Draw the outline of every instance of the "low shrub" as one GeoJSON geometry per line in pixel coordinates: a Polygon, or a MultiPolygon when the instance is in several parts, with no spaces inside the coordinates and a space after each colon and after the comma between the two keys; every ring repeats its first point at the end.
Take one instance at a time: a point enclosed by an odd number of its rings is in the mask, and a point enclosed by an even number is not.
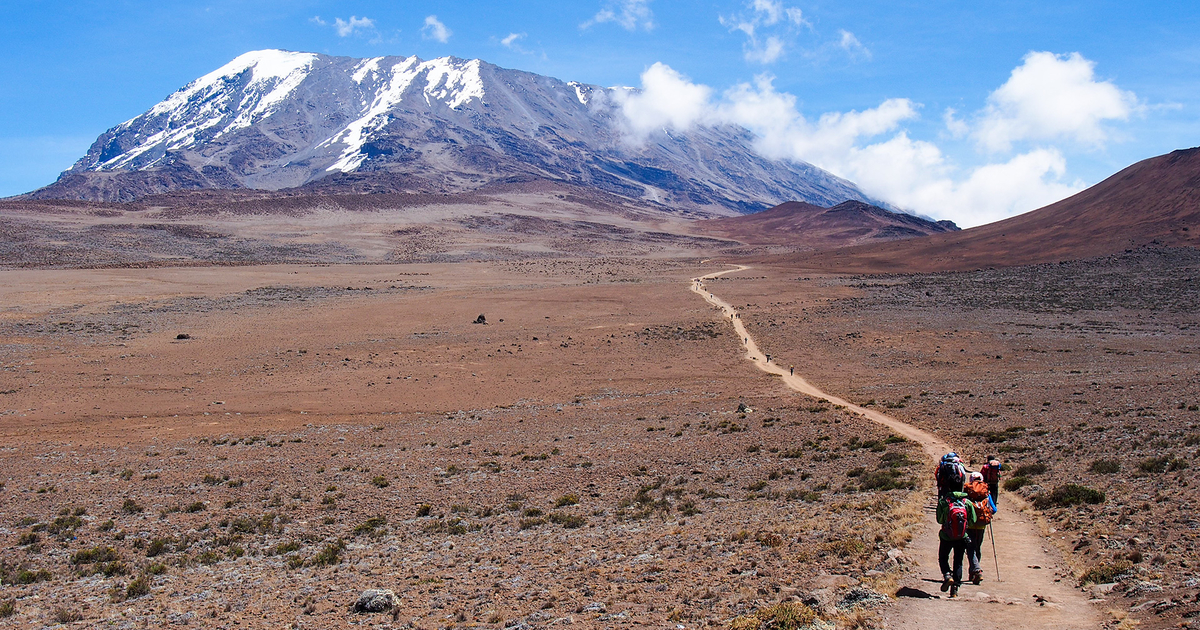
{"type": "Polygon", "coordinates": [[[587,520],[583,517],[559,512],[553,512],[547,517],[549,521],[562,526],[567,529],[572,529],[579,528],[586,524],[587,520]]]}
{"type": "Polygon", "coordinates": [[[1076,484],[1067,484],[1057,487],[1049,493],[1044,493],[1034,498],[1035,507],[1042,509],[1049,507],[1067,507],[1080,504],[1095,504],[1104,503],[1106,496],[1104,492],[1076,484]]]}
{"type": "Polygon", "coordinates": [[[905,489],[914,487],[912,481],[901,477],[902,473],[898,470],[878,470],[867,473],[861,476],[859,480],[859,489],[863,491],[877,490],[880,491],[887,491],[895,489],[905,489]]]}
{"type": "Polygon", "coordinates": [[[312,559],[309,564],[313,566],[333,566],[341,563],[341,553],[345,548],[345,542],[341,539],[337,539],[336,541],[326,544],[312,559]]]}
{"type": "Polygon", "coordinates": [[[13,584],[20,585],[24,585],[53,580],[53,575],[46,569],[32,570],[26,569],[18,571],[11,579],[13,584]]]}
{"type": "Polygon", "coordinates": [[[558,498],[555,503],[556,508],[575,505],[579,504],[579,495],[574,493],[566,494],[558,498]]]}
{"type": "Polygon", "coordinates": [[[1119,576],[1132,569],[1133,563],[1127,560],[1119,560],[1114,562],[1102,563],[1095,566],[1084,573],[1079,582],[1080,586],[1088,584],[1103,584],[1115,582],[1119,576]]]}
{"type": "Polygon", "coordinates": [[[74,565],[104,562],[111,562],[120,560],[120,555],[112,546],[98,546],[93,548],[81,550],[73,554],[70,558],[70,563],[74,565]]]}
{"type": "Polygon", "coordinates": [[[379,516],[369,518],[355,527],[352,531],[352,535],[356,536],[365,534],[370,535],[376,534],[378,530],[386,525],[387,521],[386,517],[379,516]]]}
{"type": "Polygon", "coordinates": [[[148,576],[143,575],[136,578],[129,583],[121,594],[124,600],[136,599],[150,594],[150,582],[148,576]]]}
{"type": "Polygon", "coordinates": [[[1013,473],[1014,477],[1027,477],[1044,473],[1047,469],[1047,466],[1043,463],[1039,462],[1020,466],[1013,473]]]}
{"type": "Polygon", "coordinates": [[[1108,459],[1097,459],[1092,462],[1089,469],[1091,472],[1099,474],[1113,474],[1118,473],[1121,469],[1121,465],[1118,460],[1108,459]]]}
{"type": "Polygon", "coordinates": [[[1165,473],[1170,464],[1171,458],[1167,455],[1148,458],[1138,464],[1139,470],[1146,473],[1165,473]]]}
{"type": "Polygon", "coordinates": [[[1029,484],[1031,481],[1028,477],[1022,476],[1015,476],[1006,480],[1005,481],[1003,486],[1006,491],[1013,492],[1029,484]]]}
{"type": "Polygon", "coordinates": [[[787,602],[760,609],[751,614],[738,617],[730,622],[730,630],[798,630],[810,626],[817,618],[816,612],[805,604],[787,602]]]}
{"type": "Polygon", "coordinates": [[[519,520],[519,528],[522,530],[532,529],[540,526],[546,524],[546,519],[542,518],[527,518],[519,520]]]}

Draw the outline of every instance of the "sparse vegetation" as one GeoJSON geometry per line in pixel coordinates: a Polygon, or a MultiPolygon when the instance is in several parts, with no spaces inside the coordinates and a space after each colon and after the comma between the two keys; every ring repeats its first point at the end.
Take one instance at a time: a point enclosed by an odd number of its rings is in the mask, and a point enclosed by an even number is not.
{"type": "Polygon", "coordinates": [[[1086,572],[1080,577],[1079,585],[1111,583],[1116,581],[1118,577],[1126,573],[1133,567],[1133,563],[1127,560],[1118,560],[1116,561],[1103,563],[1093,567],[1086,572]]]}
{"type": "Polygon", "coordinates": [[[1043,509],[1054,506],[1061,507],[1083,504],[1096,504],[1103,503],[1105,499],[1105,492],[1075,484],[1066,484],[1057,487],[1049,493],[1040,495],[1034,498],[1034,503],[1038,508],[1043,509]]]}

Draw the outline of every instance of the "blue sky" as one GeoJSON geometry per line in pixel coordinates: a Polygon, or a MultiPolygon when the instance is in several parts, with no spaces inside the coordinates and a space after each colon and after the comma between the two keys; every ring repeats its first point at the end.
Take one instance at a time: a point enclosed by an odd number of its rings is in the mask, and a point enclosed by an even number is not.
{"type": "Polygon", "coordinates": [[[1194,1],[1162,2],[870,2],[783,1],[671,2],[663,0],[462,2],[162,1],[44,2],[11,0],[0,35],[0,196],[16,194],[50,183],[103,131],[142,112],[175,90],[248,50],[274,48],[353,56],[401,55],[478,57],[500,65],[588,83],[647,87],[634,128],[681,127],[718,121],[743,123],[763,136],[762,151],[774,157],[805,159],[858,182],[875,195],[932,216],[976,224],[1023,211],[1098,181],[1135,161],[1200,143],[1200,8],[1194,1]]]}

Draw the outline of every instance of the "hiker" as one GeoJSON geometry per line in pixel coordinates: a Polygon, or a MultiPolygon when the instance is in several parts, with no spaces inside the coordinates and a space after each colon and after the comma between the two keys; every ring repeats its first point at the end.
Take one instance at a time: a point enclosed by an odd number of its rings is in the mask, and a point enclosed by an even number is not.
{"type": "Polygon", "coordinates": [[[969,568],[969,580],[976,585],[981,583],[983,574],[980,563],[982,546],[988,525],[992,522],[996,509],[983,474],[979,472],[972,472],[964,486],[964,491],[975,512],[975,521],[968,525],[967,532],[968,539],[967,552],[969,568]]]}
{"type": "Polygon", "coordinates": [[[794,366],[789,366],[789,374],[793,376],[794,376],[794,366]]]}
{"type": "Polygon", "coordinates": [[[962,561],[970,540],[967,533],[976,520],[976,513],[973,504],[968,500],[965,492],[955,491],[938,500],[937,521],[941,526],[939,533],[939,566],[943,579],[941,591],[949,591],[950,597],[955,597],[962,582],[962,561]],[[952,572],[949,558],[952,551],[954,555],[952,572]]]}
{"type": "Polygon", "coordinates": [[[961,492],[967,475],[966,470],[956,452],[950,452],[942,457],[935,471],[935,478],[938,491],[938,497],[940,501],[954,492],[961,492]]]}
{"type": "Polygon", "coordinates": [[[1000,474],[1003,465],[993,454],[986,457],[987,463],[979,470],[989,488],[990,496],[994,504],[998,502],[998,493],[1000,474]]]}

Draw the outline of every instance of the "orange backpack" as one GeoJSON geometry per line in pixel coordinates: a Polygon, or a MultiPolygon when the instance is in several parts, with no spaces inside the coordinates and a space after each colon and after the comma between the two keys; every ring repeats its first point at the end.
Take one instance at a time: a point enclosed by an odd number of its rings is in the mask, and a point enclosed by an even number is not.
{"type": "Polygon", "coordinates": [[[985,482],[979,481],[969,481],[963,486],[963,491],[967,493],[969,499],[974,502],[985,501],[989,494],[989,489],[985,482]]]}
{"type": "Polygon", "coordinates": [[[994,516],[994,511],[991,506],[991,502],[986,497],[982,500],[972,502],[974,507],[976,519],[974,525],[974,529],[981,529],[990,524],[994,516]]]}

